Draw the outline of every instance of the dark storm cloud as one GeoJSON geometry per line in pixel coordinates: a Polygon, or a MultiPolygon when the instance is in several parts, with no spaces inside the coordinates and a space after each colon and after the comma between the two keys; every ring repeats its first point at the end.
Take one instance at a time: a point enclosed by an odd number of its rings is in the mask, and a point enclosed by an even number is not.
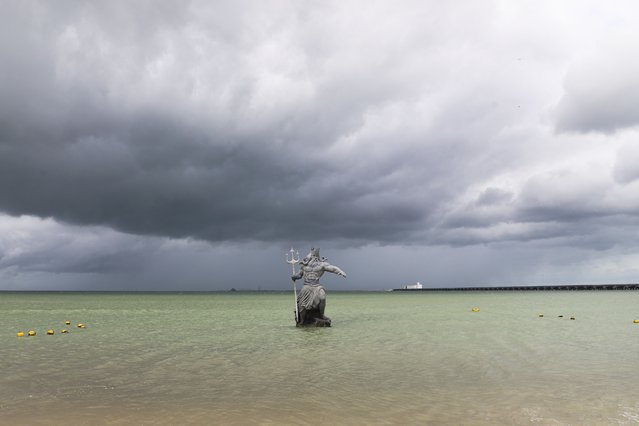
{"type": "MultiPolygon", "coordinates": [[[[606,39],[610,25],[570,2],[557,7],[553,2],[491,3],[387,2],[277,2],[7,2],[0,23],[0,212],[51,218],[74,234],[91,225],[121,231],[86,249],[76,244],[51,264],[40,257],[58,244],[3,256],[4,267],[53,272],[128,270],[151,264],[163,237],[252,244],[259,242],[294,243],[329,242],[334,247],[405,244],[461,247],[482,244],[549,244],[595,248],[615,246],[623,226],[635,226],[638,170],[632,132],[637,123],[636,62],[630,42],[624,49],[597,48],[585,55],[583,47],[606,39]]],[[[605,10],[610,22],[632,14],[605,10]]]]}
{"type": "MultiPolygon", "coordinates": [[[[292,234],[304,239],[333,238],[391,241],[410,239],[414,229],[423,227],[440,199],[467,179],[460,173],[454,182],[444,182],[457,166],[445,163],[458,152],[480,151],[458,134],[445,128],[427,135],[404,134],[402,128],[386,139],[359,132],[391,119],[394,107],[410,109],[416,81],[404,62],[421,60],[420,50],[409,55],[390,46],[382,52],[364,39],[348,40],[352,33],[336,34],[332,39],[319,27],[324,17],[322,8],[305,10],[291,3],[282,11],[257,8],[246,16],[228,5],[215,4],[199,13],[204,3],[189,3],[190,7],[175,8],[176,3],[136,3],[132,10],[127,3],[92,4],[17,2],[5,16],[1,54],[5,65],[0,88],[0,208],[11,215],[29,214],[84,225],[105,225],[130,233],[219,240],[277,240],[292,234]],[[289,34],[280,24],[288,24],[301,34],[289,34]],[[301,31],[307,23],[312,30],[301,31]]],[[[365,14],[350,24],[363,27],[374,24],[376,17],[365,14]]],[[[415,43],[419,34],[405,33],[415,43]]],[[[445,123],[446,110],[437,111],[445,123]]],[[[349,24],[337,22],[338,31],[349,24]]]]}

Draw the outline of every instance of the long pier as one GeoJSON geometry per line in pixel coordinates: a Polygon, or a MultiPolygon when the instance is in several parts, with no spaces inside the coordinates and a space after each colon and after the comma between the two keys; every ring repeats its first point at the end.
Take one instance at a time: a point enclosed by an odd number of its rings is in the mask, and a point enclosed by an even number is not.
{"type": "Polygon", "coordinates": [[[488,286],[476,287],[446,287],[432,288],[410,289],[394,289],[391,291],[404,292],[445,291],[593,291],[616,290],[639,290],[639,284],[585,284],[583,285],[544,285],[502,286],[486,287],[488,286]]]}

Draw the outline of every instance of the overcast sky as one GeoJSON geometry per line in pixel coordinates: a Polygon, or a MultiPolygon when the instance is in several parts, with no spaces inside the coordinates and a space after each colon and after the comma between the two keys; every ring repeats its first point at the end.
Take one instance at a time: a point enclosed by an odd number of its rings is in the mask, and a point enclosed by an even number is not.
{"type": "Polygon", "coordinates": [[[384,289],[420,281],[427,286],[552,284],[639,282],[639,4],[635,1],[289,1],[111,1],[105,2],[0,0],[0,289],[174,290],[289,289],[291,270],[283,255],[293,245],[304,256],[313,245],[348,274],[348,279],[325,275],[322,280],[328,290],[384,289]]]}

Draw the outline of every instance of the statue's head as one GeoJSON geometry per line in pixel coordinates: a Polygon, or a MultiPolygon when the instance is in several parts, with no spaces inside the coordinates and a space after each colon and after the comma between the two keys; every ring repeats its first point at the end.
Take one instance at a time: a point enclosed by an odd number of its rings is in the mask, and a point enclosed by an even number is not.
{"type": "Polygon", "coordinates": [[[322,257],[320,257],[320,249],[318,248],[311,248],[311,249],[309,253],[300,263],[303,265],[307,265],[311,262],[319,261],[323,262],[327,260],[326,258],[322,257]]]}

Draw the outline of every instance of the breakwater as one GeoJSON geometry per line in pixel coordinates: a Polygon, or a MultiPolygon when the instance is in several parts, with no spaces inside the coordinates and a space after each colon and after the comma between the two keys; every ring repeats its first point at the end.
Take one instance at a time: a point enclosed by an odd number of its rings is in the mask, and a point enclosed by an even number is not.
{"type": "Polygon", "coordinates": [[[446,287],[432,288],[410,289],[394,289],[391,291],[404,292],[444,291],[593,291],[616,290],[639,290],[639,284],[584,284],[582,285],[534,285],[512,286],[470,287],[446,287]]]}

